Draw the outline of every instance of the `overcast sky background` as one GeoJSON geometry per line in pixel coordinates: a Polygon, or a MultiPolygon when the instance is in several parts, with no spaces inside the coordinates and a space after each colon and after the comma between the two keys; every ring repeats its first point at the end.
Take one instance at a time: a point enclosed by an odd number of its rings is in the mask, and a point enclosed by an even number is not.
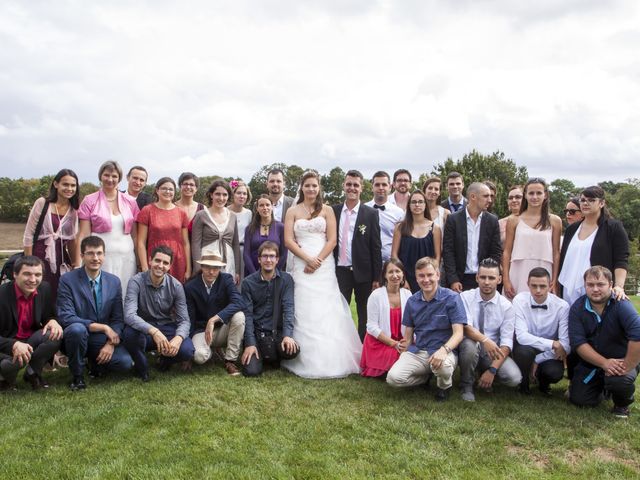
{"type": "Polygon", "coordinates": [[[640,1],[555,0],[519,1],[338,0],[128,1],[4,1],[0,5],[0,177],[40,177],[66,167],[75,169],[82,181],[96,181],[98,164],[107,159],[117,159],[125,169],[136,163],[147,166],[153,179],[187,170],[203,175],[241,176],[247,181],[260,166],[278,161],[327,172],[335,166],[361,169],[367,176],[379,169],[408,168],[416,176],[450,157],[457,159],[474,148],[486,154],[499,149],[534,176],[571,179],[578,185],[637,177],[640,152],[640,1]]]}

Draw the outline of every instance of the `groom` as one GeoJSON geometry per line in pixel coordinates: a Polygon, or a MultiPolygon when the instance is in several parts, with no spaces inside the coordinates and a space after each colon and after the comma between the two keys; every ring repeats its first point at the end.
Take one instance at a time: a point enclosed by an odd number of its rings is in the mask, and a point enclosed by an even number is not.
{"type": "Polygon", "coordinates": [[[361,203],[360,198],[363,186],[363,176],[358,170],[349,170],[346,174],[343,186],[345,197],[345,203],[333,206],[338,230],[338,240],[334,252],[336,264],[336,274],[340,290],[349,303],[354,292],[357,309],[359,337],[363,340],[366,332],[367,314],[367,300],[373,288],[378,288],[378,280],[381,270],[381,244],[378,212],[374,209],[361,203]]]}

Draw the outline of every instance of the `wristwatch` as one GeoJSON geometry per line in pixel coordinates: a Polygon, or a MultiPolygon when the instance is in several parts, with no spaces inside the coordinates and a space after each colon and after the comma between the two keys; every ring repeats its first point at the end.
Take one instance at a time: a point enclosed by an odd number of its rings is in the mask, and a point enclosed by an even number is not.
{"type": "Polygon", "coordinates": [[[497,373],[497,369],[494,367],[492,366],[488,368],[488,370],[491,374],[495,376],[497,373]]]}

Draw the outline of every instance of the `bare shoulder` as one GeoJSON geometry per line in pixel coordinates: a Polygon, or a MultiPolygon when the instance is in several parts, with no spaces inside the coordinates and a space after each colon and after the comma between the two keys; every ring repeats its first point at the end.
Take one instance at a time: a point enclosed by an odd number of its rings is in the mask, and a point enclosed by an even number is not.
{"type": "Polygon", "coordinates": [[[553,214],[550,214],[550,222],[553,228],[562,228],[562,222],[561,218],[557,215],[553,214]]]}
{"type": "Polygon", "coordinates": [[[330,205],[323,204],[322,209],[320,215],[324,216],[326,218],[335,218],[335,214],[333,209],[330,205]]]}

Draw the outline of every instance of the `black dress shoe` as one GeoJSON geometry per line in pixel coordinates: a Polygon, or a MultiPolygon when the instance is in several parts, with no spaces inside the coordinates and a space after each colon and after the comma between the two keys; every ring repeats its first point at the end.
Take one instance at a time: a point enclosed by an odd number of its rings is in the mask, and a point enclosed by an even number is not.
{"type": "Polygon", "coordinates": [[[46,389],[49,388],[49,384],[36,372],[29,374],[26,371],[23,376],[24,381],[30,384],[33,390],[38,390],[42,388],[46,389]]]}
{"type": "Polygon", "coordinates": [[[167,357],[161,355],[155,365],[157,370],[161,372],[166,372],[170,369],[172,364],[170,359],[167,357]]]}
{"type": "Polygon", "coordinates": [[[449,389],[445,389],[437,388],[437,390],[435,396],[435,400],[438,402],[443,402],[447,400],[449,396],[449,392],[450,388],[449,389]]]}
{"type": "Polygon", "coordinates": [[[529,386],[530,385],[528,385],[521,383],[518,388],[519,393],[526,395],[530,395],[531,393],[529,386]]]}
{"type": "Polygon", "coordinates": [[[552,396],[552,393],[550,385],[546,384],[547,385],[540,383],[538,387],[539,391],[545,396],[549,397],[552,396]]]}
{"type": "Polygon", "coordinates": [[[145,383],[149,382],[150,378],[148,371],[144,371],[146,372],[136,372],[135,376],[141,379],[141,381],[145,383]]]}
{"type": "Polygon", "coordinates": [[[3,380],[1,381],[0,382],[0,391],[5,392],[16,392],[17,390],[15,383],[10,383],[4,380],[3,380]]]}
{"type": "Polygon", "coordinates": [[[86,389],[86,384],[84,380],[83,376],[78,376],[73,378],[73,380],[70,385],[70,389],[73,391],[82,390],[86,389]]]}

